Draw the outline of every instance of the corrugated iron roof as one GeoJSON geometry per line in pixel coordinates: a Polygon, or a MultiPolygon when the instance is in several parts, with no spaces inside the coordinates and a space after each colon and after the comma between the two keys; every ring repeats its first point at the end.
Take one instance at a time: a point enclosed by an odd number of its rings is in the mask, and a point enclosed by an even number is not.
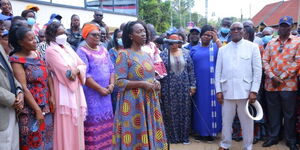
{"type": "Polygon", "coordinates": [[[300,0],[291,0],[287,1],[281,1],[276,3],[272,3],[267,5],[255,15],[252,19],[253,22],[256,27],[260,25],[262,23],[268,26],[274,26],[278,25],[279,19],[283,16],[292,16],[294,20],[294,22],[297,22],[298,18],[299,12],[298,12],[300,8],[299,7],[300,0]]]}

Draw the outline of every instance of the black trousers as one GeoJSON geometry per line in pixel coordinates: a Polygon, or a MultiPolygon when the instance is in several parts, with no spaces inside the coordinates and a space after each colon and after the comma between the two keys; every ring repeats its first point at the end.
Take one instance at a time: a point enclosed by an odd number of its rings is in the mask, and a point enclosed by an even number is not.
{"type": "Polygon", "coordinates": [[[279,140],[281,125],[284,124],[284,134],[287,144],[295,144],[296,142],[296,128],[295,130],[296,124],[296,102],[297,92],[295,91],[282,91],[268,92],[267,90],[266,94],[268,113],[269,131],[270,139],[275,140],[279,140]]]}

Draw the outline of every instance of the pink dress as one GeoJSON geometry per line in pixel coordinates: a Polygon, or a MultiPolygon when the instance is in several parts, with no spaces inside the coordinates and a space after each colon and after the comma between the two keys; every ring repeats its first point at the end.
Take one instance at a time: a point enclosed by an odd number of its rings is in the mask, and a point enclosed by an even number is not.
{"type": "Polygon", "coordinates": [[[146,52],[150,56],[152,60],[154,65],[154,69],[156,74],[156,78],[159,79],[161,79],[167,75],[167,72],[163,62],[160,56],[160,52],[159,50],[153,42],[149,42],[148,44],[142,47],[142,51],[146,52]]]}
{"type": "Polygon", "coordinates": [[[69,45],[64,46],[64,48],[60,47],[57,43],[52,42],[46,51],[45,58],[51,74],[53,77],[54,86],[56,107],[54,119],[54,137],[53,144],[54,150],[84,150],[84,128],[83,123],[86,116],[87,106],[82,86],[85,82],[86,66],[69,45]],[[66,76],[66,70],[77,68],[81,71],[80,72],[75,81],[70,81],[66,76]]]}

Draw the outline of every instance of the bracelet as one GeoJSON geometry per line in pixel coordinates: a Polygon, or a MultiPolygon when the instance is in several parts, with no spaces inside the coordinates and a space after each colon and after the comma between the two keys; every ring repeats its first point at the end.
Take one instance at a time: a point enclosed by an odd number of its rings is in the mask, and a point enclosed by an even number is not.
{"type": "Polygon", "coordinates": [[[221,41],[219,40],[221,39],[219,39],[215,41],[216,43],[221,41]]]}
{"type": "Polygon", "coordinates": [[[197,87],[193,86],[191,87],[190,88],[190,89],[195,90],[197,89],[195,88],[197,87]]]}

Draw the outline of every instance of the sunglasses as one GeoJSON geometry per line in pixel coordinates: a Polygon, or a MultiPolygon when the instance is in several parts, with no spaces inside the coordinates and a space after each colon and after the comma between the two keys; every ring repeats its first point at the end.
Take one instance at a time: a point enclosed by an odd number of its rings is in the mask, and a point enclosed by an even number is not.
{"type": "Polygon", "coordinates": [[[232,28],[229,30],[233,32],[234,31],[240,31],[244,28],[237,27],[236,28],[232,28]]]}
{"type": "Polygon", "coordinates": [[[101,14],[95,14],[95,16],[99,17],[103,17],[103,15],[101,14]]]}
{"type": "Polygon", "coordinates": [[[101,36],[101,34],[97,33],[91,33],[89,34],[96,38],[98,37],[99,39],[101,36]]]}

